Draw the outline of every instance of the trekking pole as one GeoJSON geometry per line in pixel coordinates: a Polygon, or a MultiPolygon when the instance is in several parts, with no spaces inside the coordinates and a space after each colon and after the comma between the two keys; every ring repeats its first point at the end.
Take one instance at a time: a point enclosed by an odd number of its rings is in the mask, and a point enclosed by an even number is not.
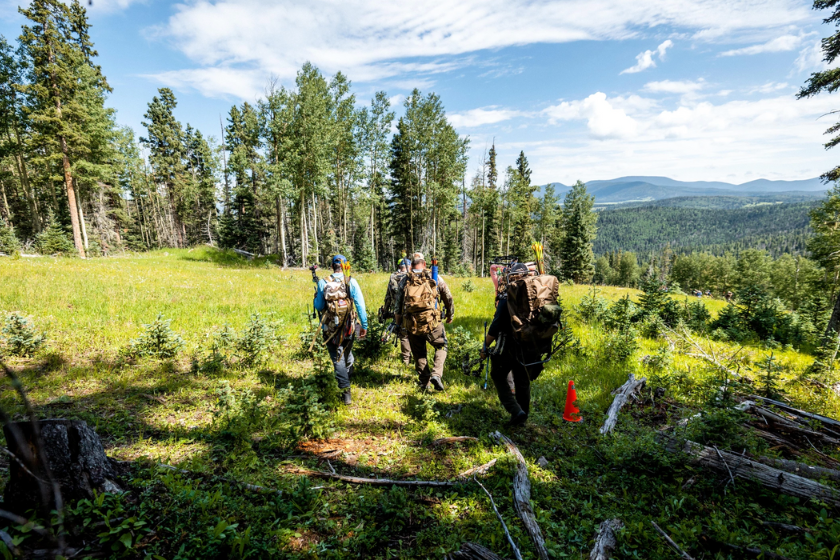
{"type": "Polygon", "coordinates": [[[485,338],[484,343],[485,361],[486,359],[485,368],[485,379],[483,387],[483,390],[487,390],[488,386],[488,382],[489,366],[490,359],[489,350],[486,346],[487,328],[487,320],[484,323],[484,332],[485,338]]]}

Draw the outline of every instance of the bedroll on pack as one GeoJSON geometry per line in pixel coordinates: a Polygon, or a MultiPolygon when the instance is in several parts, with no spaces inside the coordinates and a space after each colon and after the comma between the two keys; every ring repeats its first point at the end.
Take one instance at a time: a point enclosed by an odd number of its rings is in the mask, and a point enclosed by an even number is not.
{"type": "Polygon", "coordinates": [[[437,284],[427,270],[419,274],[408,273],[404,289],[403,306],[403,326],[409,334],[418,335],[430,334],[440,323],[440,311],[434,307],[438,296],[437,284]]]}
{"type": "Polygon", "coordinates": [[[521,343],[529,343],[541,348],[550,347],[554,335],[559,329],[561,308],[558,302],[559,282],[556,277],[549,275],[527,276],[510,283],[507,287],[507,303],[510,314],[514,338],[521,343]]]}

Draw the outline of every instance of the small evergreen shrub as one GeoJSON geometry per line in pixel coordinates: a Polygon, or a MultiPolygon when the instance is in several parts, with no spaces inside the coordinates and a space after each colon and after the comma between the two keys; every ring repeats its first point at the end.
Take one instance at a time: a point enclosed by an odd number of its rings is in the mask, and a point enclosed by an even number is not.
{"type": "Polygon", "coordinates": [[[598,290],[593,286],[590,292],[582,298],[580,302],[574,309],[584,321],[597,321],[603,318],[609,306],[608,300],[598,295],[598,290]]]}
{"type": "Polygon", "coordinates": [[[628,294],[626,296],[616,301],[608,308],[604,318],[604,323],[607,328],[613,330],[626,330],[631,328],[635,319],[638,314],[638,308],[632,301],[628,294]]]}
{"type": "Polygon", "coordinates": [[[171,358],[177,355],[184,345],[183,339],[170,328],[171,319],[164,319],[160,312],[155,322],[142,325],[143,331],[138,338],[131,341],[126,352],[129,357],[140,357],[171,358]]]}
{"type": "Polygon", "coordinates": [[[66,230],[57,220],[52,212],[48,215],[46,227],[36,236],[35,245],[39,252],[44,255],[63,254],[71,254],[75,253],[75,247],[66,230]]]}
{"type": "Polygon", "coordinates": [[[475,284],[473,283],[471,279],[466,280],[462,285],[462,289],[464,292],[471,293],[475,290],[475,284]]]}
{"type": "Polygon", "coordinates": [[[778,363],[772,352],[765,359],[761,361],[759,377],[759,391],[762,396],[772,399],[778,399],[782,396],[780,375],[782,368],[778,363]]]}
{"type": "Polygon", "coordinates": [[[473,338],[469,330],[462,326],[458,326],[447,333],[448,349],[448,353],[445,368],[448,373],[460,373],[463,362],[466,357],[474,358],[478,357],[478,352],[482,345],[483,341],[478,341],[473,338]]]}
{"type": "Polygon", "coordinates": [[[20,248],[20,243],[12,226],[8,224],[0,217],[0,253],[4,253],[8,255],[14,255],[20,248]]]}
{"type": "Polygon", "coordinates": [[[265,361],[267,352],[275,346],[278,340],[275,330],[256,313],[251,316],[242,333],[234,342],[234,346],[237,354],[242,364],[246,366],[252,366],[260,364],[265,361]]]}
{"type": "MultiPolygon", "coordinates": [[[[371,316],[369,319],[369,329],[367,335],[364,339],[357,339],[354,344],[353,351],[354,355],[364,359],[373,361],[385,355],[389,347],[388,344],[382,342],[382,337],[385,331],[386,323],[380,322],[378,318],[371,316]]],[[[388,343],[392,343],[397,335],[394,333],[388,343]]],[[[312,342],[310,337],[309,342],[312,342]]]]}
{"type": "Polygon", "coordinates": [[[638,340],[638,332],[635,328],[629,327],[624,329],[608,332],[604,340],[603,347],[603,355],[608,362],[617,363],[625,363],[639,347],[638,340]]]}
{"type": "Polygon", "coordinates": [[[45,335],[36,331],[30,320],[16,313],[11,313],[7,315],[3,328],[0,331],[0,355],[6,355],[20,357],[30,357],[36,353],[38,349],[42,347],[46,340],[45,335]]]}

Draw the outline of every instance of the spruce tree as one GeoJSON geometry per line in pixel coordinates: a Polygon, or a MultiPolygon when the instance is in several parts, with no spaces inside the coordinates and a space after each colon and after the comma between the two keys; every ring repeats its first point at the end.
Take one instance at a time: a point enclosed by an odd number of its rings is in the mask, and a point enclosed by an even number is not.
{"type": "Polygon", "coordinates": [[[148,119],[142,123],[147,128],[147,136],[140,139],[150,150],[149,159],[156,181],[165,187],[170,214],[169,243],[177,247],[184,247],[186,243],[183,217],[186,212],[183,195],[184,179],[184,136],[181,123],[174,117],[174,110],[177,104],[174,94],[170,88],[159,88],[158,93],[148,105],[148,109],[143,118],[148,119]]]}
{"type": "Polygon", "coordinates": [[[47,165],[57,164],[61,167],[75,247],[81,257],[85,257],[73,165],[71,158],[73,150],[85,153],[91,129],[86,130],[91,106],[90,94],[103,94],[108,85],[89,61],[96,53],[91,48],[84,9],[76,2],[71,13],[71,8],[57,0],[33,0],[26,9],[19,8],[20,13],[28,19],[31,24],[23,26],[20,41],[29,58],[29,75],[25,84],[20,87],[26,97],[26,111],[34,129],[34,143],[44,150],[47,165]]]}
{"type": "Polygon", "coordinates": [[[594,196],[588,194],[584,183],[578,180],[565,197],[563,211],[563,218],[564,236],[560,254],[562,265],[562,274],[564,278],[569,279],[577,283],[584,283],[590,280],[594,271],[593,266],[594,256],[592,246],[597,231],[596,227],[597,215],[593,210],[594,202],[594,196]]]}

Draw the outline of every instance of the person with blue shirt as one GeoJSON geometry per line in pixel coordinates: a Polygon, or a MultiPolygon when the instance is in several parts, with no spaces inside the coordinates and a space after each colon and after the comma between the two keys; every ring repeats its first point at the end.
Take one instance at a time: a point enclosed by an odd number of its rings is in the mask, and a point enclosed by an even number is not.
{"type": "Polygon", "coordinates": [[[343,393],[343,402],[347,405],[351,404],[350,378],[353,372],[354,359],[352,349],[356,334],[355,316],[361,327],[358,334],[359,339],[364,339],[368,329],[368,321],[363,293],[356,280],[352,278],[345,282],[342,266],[348,260],[342,255],[335,255],[331,261],[333,273],[327,278],[318,280],[314,301],[314,308],[320,313],[322,331],[330,357],[333,363],[335,375],[339,388],[343,393]],[[336,307],[347,306],[352,302],[350,310],[336,311],[336,307]],[[333,289],[338,286],[337,296],[333,295],[333,289]],[[345,286],[349,294],[342,293],[345,286]],[[335,319],[335,328],[330,327],[335,319]],[[342,299],[349,296],[349,301],[342,299]]]}

